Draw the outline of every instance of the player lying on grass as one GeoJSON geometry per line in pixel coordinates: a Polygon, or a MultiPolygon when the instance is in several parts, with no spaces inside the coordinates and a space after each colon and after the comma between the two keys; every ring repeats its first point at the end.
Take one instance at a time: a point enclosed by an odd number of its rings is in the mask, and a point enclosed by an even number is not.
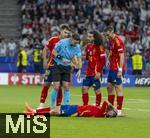
{"type": "Polygon", "coordinates": [[[117,109],[109,103],[105,101],[104,101],[101,107],[92,105],[63,105],[57,106],[51,109],[50,107],[41,109],[37,109],[35,110],[30,107],[27,103],[25,105],[27,112],[24,113],[27,115],[37,115],[41,114],[43,115],[48,113],[49,114],[51,115],[49,116],[60,116],[67,117],[71,116],[86,117],[117,117],[117,109]]]}

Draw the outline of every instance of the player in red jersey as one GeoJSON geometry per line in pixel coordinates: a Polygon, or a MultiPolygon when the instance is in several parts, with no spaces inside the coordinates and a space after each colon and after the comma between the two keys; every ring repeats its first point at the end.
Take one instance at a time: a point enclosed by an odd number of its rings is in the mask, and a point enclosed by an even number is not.
{"type": "Polygon", "coordinates": [[[93,87],[96,95],[96,106],[99,106],[101,102],[102,96],[100,88],[101,86],[101,81],[100,81],[102,76],[103,68],[105,64],[105,56],[106,56],[104,47],[102,38],[100,34],[96,31],[92,31],[88,33],[88,40],[91,42],[87,44],[86,47],[85,51],[86,59],[88,62],[87,68],[86,71],[86,76],[83,81],[82,88],[82,97],[83,105],[88,105],[89,99],[88,91],[91,86],[93,87]]]}
{"type": "Polygon", "coordinates": [[[110,48],[109,53],[109,67],[110,69],[107,82],[108,100],[112,105],[114,105],[115,95],[114,89],[115,89],[117,97],[117,103],[118,115],[119,117],[122,113],[122,108],[124,96],[123,95],[122,77],[124,76],[124,72],[126,68],[125,63],[125,53],[124,44],[120,37],[118,35],[114,34],[112,27],[109,27],[105,29],[104,34],[105,36],[109,41],[110,48]]]}
{"type": "MultiPolygon", "coordinates": [[[[56,43],[61,39],[69,37],[70,28],[69,27],[67,24],[63,24],[61,25],[60,26],[60,34],[59,36],[51,37],[48,41],[46,45],[43,50],[43,65],[45,69],[46,69],[45,74],[44,82],[41,94],[40,103],[39,107],[37,108],[43,108],[45,103],[45,101],[47,97],[48,91],[52,81],[50,66],[51,68],[51,62],[53,58],[53,56],[52,52],[54,48],[56,43]],[[47,51],[49,51],[49,58],[47,62],[47,59],[47,51]]],[[[57,100],[56,105],[60,105],[62,100],[62,89],[60,88],[57,96],[57,100]]],[[[55,99],[52,97],[56,97],[52,95],[56,94],[53,91],[55,90],[53,90],[51,96],[51,106],[54,106],[55,102],[55,99]]]]}
{"type": "Polygon", "coordinates": [[[104,101],[101,107],[100,106],[88,105],[63,105],[57,106],[53,108],[47,107],[48,108],[38,109],[35,110],[30,107],[26,102],[25,107],[27,111],[27,112],[24,113],[27,115],[44,115],[49,114],[51,116],[57,116],[68,117],[72,116],[83,117],[116,117],[117,115],[117,109],[114,108],[116,107],[114,107],[109,103],[105,101],[104,101]]]}

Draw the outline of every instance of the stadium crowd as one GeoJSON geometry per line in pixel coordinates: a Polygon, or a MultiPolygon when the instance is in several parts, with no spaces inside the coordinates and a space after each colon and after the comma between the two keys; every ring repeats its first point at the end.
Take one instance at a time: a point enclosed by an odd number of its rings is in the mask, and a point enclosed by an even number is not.
{"type": "Polygon", "coordinates": [[[7,40],[1,37],[0,40],[0,56],[13,56],[17,55],[17,51],[16,47],[28,47],[32,51],[37,42],[42,44],[43,47],[50,36],[58,35],[58,26],[62,23],[67,23],[70,25],[72,32],[79,32],[82,41],[81,44],[82,48],[86,43],[87,30],[97,30],[103,32],[105,27],[109,25],[113,26],[116,33],[120,35],[125,44],[127,58],[131,56],[135,53],[135,51],[139,50],[144,58],[144,59],[149,60],[150,50],[150,2],[147,0],[104,0],[106,1],[100,0],[81,0],[83,1],[77,0],[19,0],[17,4],[21,4],[21,9],[22,27],[21,31],[22,35],[20,39],[15,42],[14,40],[7,40]]]}

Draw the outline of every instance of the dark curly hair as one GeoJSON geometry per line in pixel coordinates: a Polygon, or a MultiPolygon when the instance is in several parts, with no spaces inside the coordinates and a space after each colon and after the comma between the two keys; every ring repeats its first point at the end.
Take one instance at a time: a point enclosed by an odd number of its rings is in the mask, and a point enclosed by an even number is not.
{"type": "Polygon", "coordinates": [[[98,45],[103,45],[103,40],[102,36],[98,31],[94,30],[95,31],[91,31],[88,33],[93,34],[94,38],[94,44],[100,46],[98,45]]]}

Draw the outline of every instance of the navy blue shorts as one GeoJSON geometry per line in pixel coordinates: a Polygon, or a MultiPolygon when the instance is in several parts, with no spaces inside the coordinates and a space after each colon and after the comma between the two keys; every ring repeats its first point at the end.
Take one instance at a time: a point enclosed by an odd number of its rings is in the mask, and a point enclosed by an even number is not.
{"type": "Polygon", "coordinates": [[[73,115],[77,116],[77,107],[79,106],[75,105],[61,105],[60,108],[61,116],[67,116],[65,117],[70,116],[75,116],[73,115]]]}
{"type": "Polygon", "coordinates": [[[108,76],[107,82],[114,84],[115,84],[119,85],[122,84],[123,79],[124,75],[125,72],[123,70],[122,75],[122,77],[117,77],[117,75],[118,71],[114,71],[110,70],[108,76]]]}
{"type": "Polygon", "coordinates": [[[95,76],[87,76],[85,77],[87,78],[83,79],[83,83],[82,86],[86,86],[91,87],[91,86],[95,89],[93,90],[97,90],[101,87],[101,83],[99,79],[95,79],[95,76]]]}
{"type": "Polygon", "coordinates": [[[52,81],[51,69],[50,68],[46,70],[45,73],[44,79],[44,83],[51,83],[52,81]]]}

